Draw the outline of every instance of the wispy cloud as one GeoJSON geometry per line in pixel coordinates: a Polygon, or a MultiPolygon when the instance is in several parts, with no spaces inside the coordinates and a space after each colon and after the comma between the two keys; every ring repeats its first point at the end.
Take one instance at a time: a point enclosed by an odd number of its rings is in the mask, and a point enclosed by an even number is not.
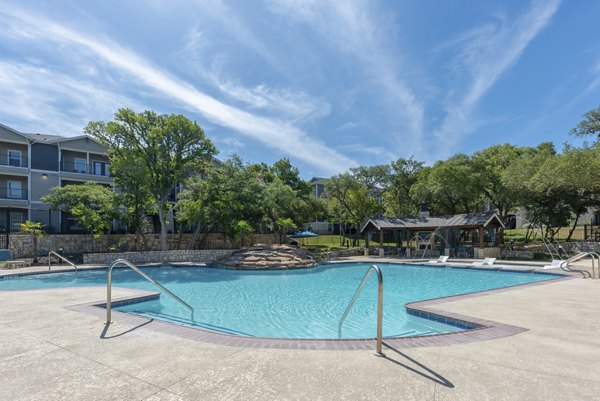
{"type": "Polygon", "coordinates": [[[145,58],[109,39],[98,39],[100,35],[96,34],[92,37],[73,30],[57,22],[18,8],[5,7],[4,12],[20,20],[28,33],[30,40],[52,41],[62,46],[74,46],[80,52],[87,52],[91,58],[111,66],[118,71],[168,97],[190,110],[199,113],[212,123],[231,129],[259,141],[269,147],[316,166],[329,173],[343,171],[357,163],[335,151],[320,141],[310,137],[307,133],[287,122],[274,118],[261,117],[224,103],[202,92],[187,82],[183,81],[161,69],[145,58]]]}
{"type": "Polygon", "coordinates": [[[11,119],[11,124],[19,124],[15,128],[28,132],[32,131],[68,135],[80,134],[82,126],[99,115],[111,115],[119,107],[135,107],[139,104],[132,99],[106,90],[88,82],[84,82],[64,73],[58,72],[36,63],[0,61],[0,108],[7,119],[11,119]],[[53,99],[70,100],[61,104],[53,99]]]}
{"type": "Polygon", "coordinates": [[[340,148],[350,153],[367,154],[375,158],[376,158],[376,163],[380,164],[384,164],[397,159],[397,156],[384,147],[376,146],[366,146],[362,144],[352,144],[348,145],[340,145],[340,148]]]}
{"type": "Polygon", "coordinates": [[[436,136],[443,138],[446,144],[444,150],[448,151],[467,134],[476,129],[480,124],[473,115],[475,108],[486,93],[500,78],[507,71],[516,64],[529,44],[548,24],[560,6],[560,0],[535,1],[527,11],[513,21],[500,18],[496,24],[490,24],[477,28],[462,35],[451,43],[459,46],[458,54],[453,63],[453,70],[457,77],[457,85],[450,93],[446,101],[445,110],[446,116],[438,130],[435,131],[436,136]]]}
{"type": "Polygon", "coordinates": [[[330,113],[331,107],[328,102],[321,99],[314,98],[301,91],[294,92],[288,89],[274,89],[265,84],[250,88],[228,82],[218,84],[221,92],[231,98],[242,102],[253,109],[266,110],[273,111],[281,114],[287,118],[297,121],[322,117],[330,113]]]}
{"type": "MultiPolygon", "coordinates": [[[[330,104],[322,98],[311,96],[301,89],[294,90],[288,87],[275,87],[267,83],[251,86],[243,84],[238,77],[230,73],[224,65],[228,57],[223,55],[219,50],[213,49],[214,45],[198,27],[194,27],[188,32],[183,48],[175,53],[176,57],[186,65],[186,70],[193,71],[195,77],[201,76],[208,83],[212,85],[224,96],[229,100],[242,103],[240,105],[255,111],[265,111],[272,115],[277,115],[281,118],[297,123],[308,120],[312,120],[329,115],[331,108],[330,104]]],[[[249,35],[250,30],[239,22],[232,27],[235,37],[249,35]]],[[[258,48],[259,53],[264,55],[266,50],[262,51],[263,47],[258,45],[259,41],[253,38],[251,49],[258,48]]],[[[275,63],[270,56],[265,58],[270,59],[268,67],[279,66],[279,63],[275,63]]],[[[216,13],[215,18],[219,16],[229,19],[224,11],[216,13]]],[[[229,10],[219,2],[223,10],[229,10]]],[[[210,12],[215,13],[215,9],[210,12]]]]}
{"type": "Polygon", "coordinates": [[[384,32],[385,19],[378,15],[372,2],[364,0],[355,1],[317,0],[300,1],[294,0],[271,0],[270,5],[273,12],[291,19],[304,22],[334,45],[336,49],[353,57],[352,63],[358,62],[369,83],[375,85],[382,93],[381,98],[388,108],[393,109],[396,117],[408,135],[420,137],[423,133],[424,106],[402,76],[403,65],[400,60],[389,51],[384,32]]]}

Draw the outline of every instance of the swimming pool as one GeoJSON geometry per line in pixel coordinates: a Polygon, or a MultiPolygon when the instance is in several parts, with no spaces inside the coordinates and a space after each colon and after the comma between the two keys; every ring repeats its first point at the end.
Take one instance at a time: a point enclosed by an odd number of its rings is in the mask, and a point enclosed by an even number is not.
{"type": "MultiPolygon", "coordinates": [[[[195,308],[195,322],[190,320],[189,312],[168,296],[162,296],[157,300],[138,303],[114,308],[117,310],[224,333],[245,336],[280,338],[326,339],[337,338],[338,321],[370,264],[364,263],[321,265],[312,269],[284,271],[246,271],[191,267],[148,267],[143,270],[195,308]]],[[[383,337],[416,336],[460,331],[465,328],[438,322],[408,314],[404,305],[411,302],[554,279],[557,275],[468,269],[444,268],[430,266],[380,263],[385,285],[383,337]]],[[[29,275],[0,280],[0,290],[13,290],[106,285],[106,270],[29,275]]],[[[376,315],[377,279],[372,276],[344,323],[343,338],[373,338],[376,331],[376,315]]],[[[113,286],[150,290],[158,290],[130,269],[114,269],[113,274],[113,286]]]]}

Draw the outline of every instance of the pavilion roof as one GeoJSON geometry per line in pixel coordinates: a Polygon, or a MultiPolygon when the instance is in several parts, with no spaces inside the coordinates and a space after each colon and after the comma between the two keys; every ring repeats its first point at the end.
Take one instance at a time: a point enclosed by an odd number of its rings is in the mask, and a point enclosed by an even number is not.
{"type": "Polygon", "coordinates": [[[381,230],[390,231],[406,229],[413,231],[421,230],[423,231],[434,230],[439,227],[454,228],[459,228],[500,227],[504,228],[504,225],[498,215],[494,212],[485,212],[483,213],[477,213],[461,214],[446,216],[407,218],[371,218],[361,227],[361,233],[367,231],[377,231],[381,230]]]}

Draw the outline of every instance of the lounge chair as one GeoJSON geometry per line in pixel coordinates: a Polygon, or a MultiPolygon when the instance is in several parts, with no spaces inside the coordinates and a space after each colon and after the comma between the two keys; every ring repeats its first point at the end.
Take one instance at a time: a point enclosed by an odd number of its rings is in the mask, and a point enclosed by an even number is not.
{"type": "Polygon", "coordinates": [[[480,262],[473,262],[472,265],[477,266],[493,265],[496,259],[497,258],[484,258],[484,260],[480,262]]]}
{"type": "Polygon", "coordinates": [[[431,260],[426,263],[429,263],[435,264],[438,263],[447,263],[449,256],[441,256],[436,260],[431,260]]]}
{"type": "Polygon", "coordinates": [[[562,260],[555,260],[553,259],[550,265],[546,265],[542,268],[545,269],[547,269],[560,268],[561,264],[566,261],[562,260]]]}

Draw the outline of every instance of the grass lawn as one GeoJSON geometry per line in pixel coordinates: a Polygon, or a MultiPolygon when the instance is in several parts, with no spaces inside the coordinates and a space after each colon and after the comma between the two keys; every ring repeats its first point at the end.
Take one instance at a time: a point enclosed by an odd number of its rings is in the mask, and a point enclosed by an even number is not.
{"type": "MultiPolygon", "coordinates": [[[[352,249],[353,238],[347,237],[345,238],[338,235],[321,235],[316,237],[300,239],[296,239],[301,245],[307,248],[318,248],[324,250],[336,250],[347,249],[347,243],[352,249]]],[[[523,243],[525,239],[526,229],[516,229],[512,230],[505,230],[504,235],[505,244],[512,240],[516,243],[523,243]]],[[[559,241],[565,241],[568,235],[570,227],[562,227],[555,238],[559,241]]],[[[577,227],[573,234],[571,241],[582,241],[584,233],[583,227],[577,227]]],[[[378,239],[373,238],[370,242],[371,247],[379,247],[378,239]]],[[[363,235],[358,241],[357,247],[364,247],[365,243],[363,235]]],[[[537,238],[532,238],[531,244],[542,243],[538,233],[537,238]]],[[[396,242],[385,242],[383,246],[396,246],[396,242]]]]}
{"type": "MultiPolygon", "coordinates": [[[[504,230],[504,236],[505,242],[512,240],[517,243],[524,242],[527,229],[515,229],[513,230],[504,230]]],[[[565,241],[568,236],[571,227],[561,227],[555,238],[558,242],[565,241]]],[[[580,241],[584,239],[584,231],[583,227],[576,227],[576,228],[571,238],[571,241],[580,241]]],[[[538,229],[537,238],[533,238],[532,241],[534,243],[541,243],[540,234],[538,229]]]]}
{"type": "MultiPolygon", "coordinates": [[[[338,235],[321,235],[317,237],[296,239],[298,243],[308,248],[318,248],[324,250],[336,250],[347,249],[347,246],[342,244],[345,238],[338,235]]],[[[353,248],[353,238],[346,237],[345,240],[348,245],[349,243],[349,248],[353,248]]],[[[358,240],[357,247],[364,247],[365,243],[364,237],[358,240]]],[[[378,247],[379,244],[378,240],[370,240],[370,247],[378,247]]],[[[396,243],[384,243],[384,246],[396,246],[396,243]]]]}

